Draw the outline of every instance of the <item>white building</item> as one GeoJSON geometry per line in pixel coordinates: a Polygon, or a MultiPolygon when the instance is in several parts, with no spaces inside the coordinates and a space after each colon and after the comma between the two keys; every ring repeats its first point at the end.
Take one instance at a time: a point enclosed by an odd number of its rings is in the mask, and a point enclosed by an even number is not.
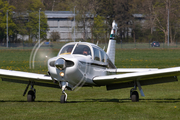
{"type": "MultiPolygon", "coordinates": [[[[51,38],[50,37],[50,33],[53,32],[58,32],[60,35],[60,40],[63,41],[74,41],[76,39],[83,39],[83,37],[84,33],[81,31],[76,28],[74,32],[75,22],[75,16],[74,12],[70,11],[46,11],[44,12],[47,18],[48,25],[49,27],[49,31],[47,33],[47,39],[51,38]]],[[[86,38],[91,38],[90,25],[90,23],[85,23],[87,24],[86,33],[86,38]]],[[[144,23],[144,20],[143,16],[140,14],[136,14],[132,15],[137,19],[142,19],[143,21],[140,21],[144,23]]],[[[18,35],[18,38],[25,40],[29,40],[28,39],[29,36],[24,36],[18,35]]],[[[130,28],[128,28],[128,34],[127,33],[124,35],[127,35],[131,36],[132,32],[132,29],[130,28]]],[[[78,27],[81,28],[83,27],[79,25],[78,27]]]]}
{"type": "MultiPolygon", "coordinates": [[[[49,30],[47,34],[47,38],[51,37],[50,36],[50,33],[54,31],[55,32],[59,32],[60,36],[60,40],[63,41],[70,40],[74,41],[74,37],[76,39],[81,39],[83,38],[83,34],[82,31],[78,31],[76,28],[74,32],[75,22],[75,14],[71,11],[45,11],[45,14],[47,18],[49,29],[49,30]]],[[[88,36],[90,36],[90,28],[86,28],[87,30],[88,36]]]]}

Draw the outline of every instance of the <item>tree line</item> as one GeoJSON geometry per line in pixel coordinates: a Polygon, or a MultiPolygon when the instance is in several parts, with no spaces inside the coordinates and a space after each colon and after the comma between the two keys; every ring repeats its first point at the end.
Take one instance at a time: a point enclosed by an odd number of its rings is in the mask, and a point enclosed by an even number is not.
{"type": "Polygon", "coordinates": [[[6,43],[7,37],[7,23],[8,25],[8,30],[9,42],[12,43],[22,42],[26,35],[29,39],[28,42],[32,42],[32,39],[36,39],[37,40],[39,36],[39,14],[40,16],[40,23],[41,21],[40,28],[41,26],[40,37],[41,39],[45,39],[46,37],[46,33],[48,30],[47,19],[43,11],[45,8],[41,1],[39,0],[23,0],[15,1],[17,0],[12,1],[4,0],[0,0],[0,43],[6,43]],[[21,35],[20,39],[19,37],[18,39],[18,35],[21,35]],[[40,10],[41,7],[41,12],[40,10]]]}
{"type": "MultiPolygon", "coordinates": [[[[86,0],[0,0],[0,30],[0,42],[5,41],[6,37],[6,13],[8,9],[9,13],[9,36],[13,37],[16,42],[17,40],[15,36],[18,34],[25,35],[29,35],[29,39],[33,37],[38,38],[38,12],[40,7],[42,11],[48,10],[53,11],[76,11],[76,16],[77,26],[82,25],[81,29],[75,27],[83,32],[83,40],[86,41],[89,39],[93,42],[100,40],[103,42],[107,42],[111,28],[112,21],[115,20],[118,26],[118,33],[116,39],[120,42],[148,42],[157,41],[167,43],[168,41],[168,34],[170,43],[176,43],[180,37],[180,32],[179,25],[180,17],[179,13],[180,1],[178,0],[90,0],[92,1],[86,0]],[[91,37],[88,39],[87,30],[89,26],[91,29],[91,37]],[[13,20],[13,11],[19,14],[15,16],[13,20]],[[24,16],[27,19],[23,19],[24,16]]],[[[43,28],[41,32],[41,38],[46,38],[46,31],[48,30],[47,21],[43,12],[41,13],[42,18],[41,20],[42,24],[41,28],[43,28]]]]}

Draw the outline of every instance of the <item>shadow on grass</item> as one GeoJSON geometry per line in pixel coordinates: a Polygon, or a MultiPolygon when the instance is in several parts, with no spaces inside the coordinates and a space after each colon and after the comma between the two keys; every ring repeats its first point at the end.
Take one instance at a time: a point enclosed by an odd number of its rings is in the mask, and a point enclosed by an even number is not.
{"type": "MultiPolygon", "coordinates": [[[[0,100],[0,103],[7,102],[28,102],[25,100],[0,100]]],[[[45,102],[43,103],[47,102],[51,103],[50,102],[54,103],[57,102],[61,102],[59,101],[48,101],[38,100],[33,101],[36,102],[45,102]]]]}
{"type": "MultiPolygon", "coordinates": [[[[164,103],[175,103],[180,102],[180,98],[175,99],[171,98],[164,98],[160,99],[139,99],[139,102],[149,102],[164,103]]],[[[129,99],[87,99],[87,101],[96,102],[111,102],[124,103],[133,102],[129,99]]]]}
{"type": "MultiPolygon", "coordinates": [[[[92,102],[90,103],[95,102],[106,102],[121,103],[128,103],[132,101],[129,99],[85,99],[81,101],[80,99],[80,101],[76,100],[72,101],[74,100],[68,100],[67,103],[86,103],[90,102],[88,103],[92,102]]],[[[149,102],[164,103],[175,103],[180,102],[180,98],[175,99],[171,98],[163,98],[159,99],[139,99],[139,102],[149,102]]],[[[7,102],[28,102],[25,100],[0,100],[0,103],[7,102]]],[[[53,101],[37,100],[33,101],[36,102],[42,102],[47,103],[45,102],[50,103],[60,103],[60,101],[53,101]]]]}
{"type": "Polygon", "coordinates": [[[180,102],[180,98],[172,99],[174,98],[163,98],[159,99],[140,99],[140,102],[150,102],[163,103],[175,103],[180,102]]]}

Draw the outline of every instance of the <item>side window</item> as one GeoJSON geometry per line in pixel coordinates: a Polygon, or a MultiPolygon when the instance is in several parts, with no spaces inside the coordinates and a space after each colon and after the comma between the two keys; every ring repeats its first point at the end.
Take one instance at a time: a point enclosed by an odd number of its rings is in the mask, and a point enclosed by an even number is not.
{"type": "Polygon", "coordinates": [[[99,49],[93,48],[94,52],[94,60],[100,61],[100,53],[99,52],[101,51],[97,50],[99,49]]]}
{"type": "Polygon", "coordinates": [[[101,55],[101,62],[106,62],[106,53],[104,51],[100,51],[101,55]]]}

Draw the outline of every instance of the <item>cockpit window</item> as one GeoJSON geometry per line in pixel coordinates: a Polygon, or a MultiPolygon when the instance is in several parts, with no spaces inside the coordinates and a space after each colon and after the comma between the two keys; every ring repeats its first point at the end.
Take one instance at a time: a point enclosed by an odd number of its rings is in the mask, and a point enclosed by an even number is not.
{"type": "Polygon", "coordinates": [[[75,45],[68,45],[66,46],[61,50],[60,55],[65,54],[71,54],[72,50],[74,46],[75,45]]]}
{"type": "Polygon", "coordinates": [[[87,55],[91,55],[91,51],[89,47],[86,45],[77,45],[73,53],[74,54],[78,54],[87,55]]]}

